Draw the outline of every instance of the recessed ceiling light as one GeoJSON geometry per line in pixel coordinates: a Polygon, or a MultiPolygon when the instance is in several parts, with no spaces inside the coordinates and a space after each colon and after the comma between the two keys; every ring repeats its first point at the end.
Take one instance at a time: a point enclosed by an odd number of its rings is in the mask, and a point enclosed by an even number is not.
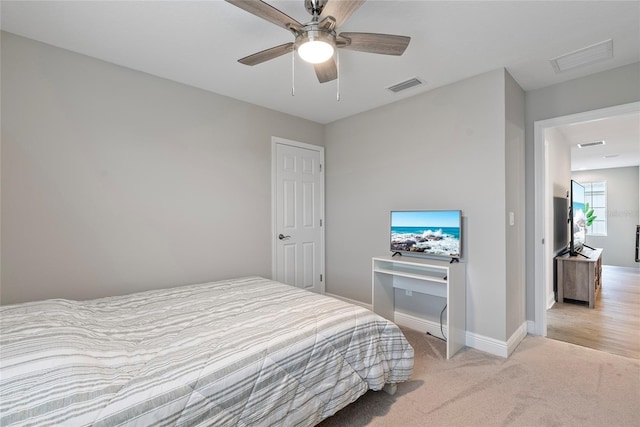
{"type": "Polygon", "coordinates": [[[603,140],[601,141],[597,141],[586,143],[578,143],[577,146],[579,148],[583,148],[601,145],[605,145],[605,141],[603,140]]]}
{"type": "Polygon", "coordinates": [[[619,156],[619,154],[611,154],[603,156],[603,158],[614,158],[619,156]]]}
{"type": "Polygon", "coordinates": [[[552,59],[550,62],[556,73],[563,72],[578,67],[590,64],[607,59],[613,58],[613,44],[612,39],[604,41],[552,59]]]}

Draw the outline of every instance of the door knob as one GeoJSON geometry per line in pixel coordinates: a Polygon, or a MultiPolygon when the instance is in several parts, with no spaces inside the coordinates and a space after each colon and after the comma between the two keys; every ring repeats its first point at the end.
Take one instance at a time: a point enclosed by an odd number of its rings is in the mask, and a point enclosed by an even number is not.
{"type": "Polygon", "coordinates": [[[291,236],[286,236],[281,233],[281,234],[278,235],[278,238],[281,240],[289,239],[290,237],[291,236]]]}

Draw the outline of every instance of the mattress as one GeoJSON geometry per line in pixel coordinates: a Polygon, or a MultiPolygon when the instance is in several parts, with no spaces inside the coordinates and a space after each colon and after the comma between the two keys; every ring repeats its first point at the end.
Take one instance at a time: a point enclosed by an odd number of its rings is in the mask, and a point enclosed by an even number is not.
{"type": "Polygon", "coordinates": [[[0,307],[0,425],[69,426],[151,425],[156,426],[194,425],[231,426],[312,426],[354,401],[368,390],[380,390],[384,385],[410,380],[413,366],[413,350],[396,325],[364,308],[259,277],[244,278],[85,301],[55,299],[0,307]]]}

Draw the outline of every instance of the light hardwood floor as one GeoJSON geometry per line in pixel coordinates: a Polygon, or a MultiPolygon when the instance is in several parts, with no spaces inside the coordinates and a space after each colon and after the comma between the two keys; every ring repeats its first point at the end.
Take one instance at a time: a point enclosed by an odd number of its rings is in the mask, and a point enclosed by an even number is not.
{"type": "Polygon", "coordinates": [[[587,306],[569,303],[557,304],[547,311],[547,337],[557,340],[633,358],[640,359],[640,270],[635,268],[602,265],[602,287],[595,303],[595,308],[591,309],[587,306]]]}

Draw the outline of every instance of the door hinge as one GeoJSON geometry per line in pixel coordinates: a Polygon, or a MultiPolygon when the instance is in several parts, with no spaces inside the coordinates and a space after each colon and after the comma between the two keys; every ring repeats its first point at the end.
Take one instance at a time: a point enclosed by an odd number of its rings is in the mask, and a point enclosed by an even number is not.
{"type": "Polygon", "coordinates": [[[323,221],[324,220],[320,219],[320,227],[324,226],[323,225],[323,221]]]}
{"type": "Polygon", "coordinates": [[[319,167],[319,172],[322,172],[322,165],[320,162],[319,167]]]}
{"type": "Polygon", "coordinates": [[[324,275],[320,274],[320,282],[324,281],[323,280],[323,276],[324,275]]]}

